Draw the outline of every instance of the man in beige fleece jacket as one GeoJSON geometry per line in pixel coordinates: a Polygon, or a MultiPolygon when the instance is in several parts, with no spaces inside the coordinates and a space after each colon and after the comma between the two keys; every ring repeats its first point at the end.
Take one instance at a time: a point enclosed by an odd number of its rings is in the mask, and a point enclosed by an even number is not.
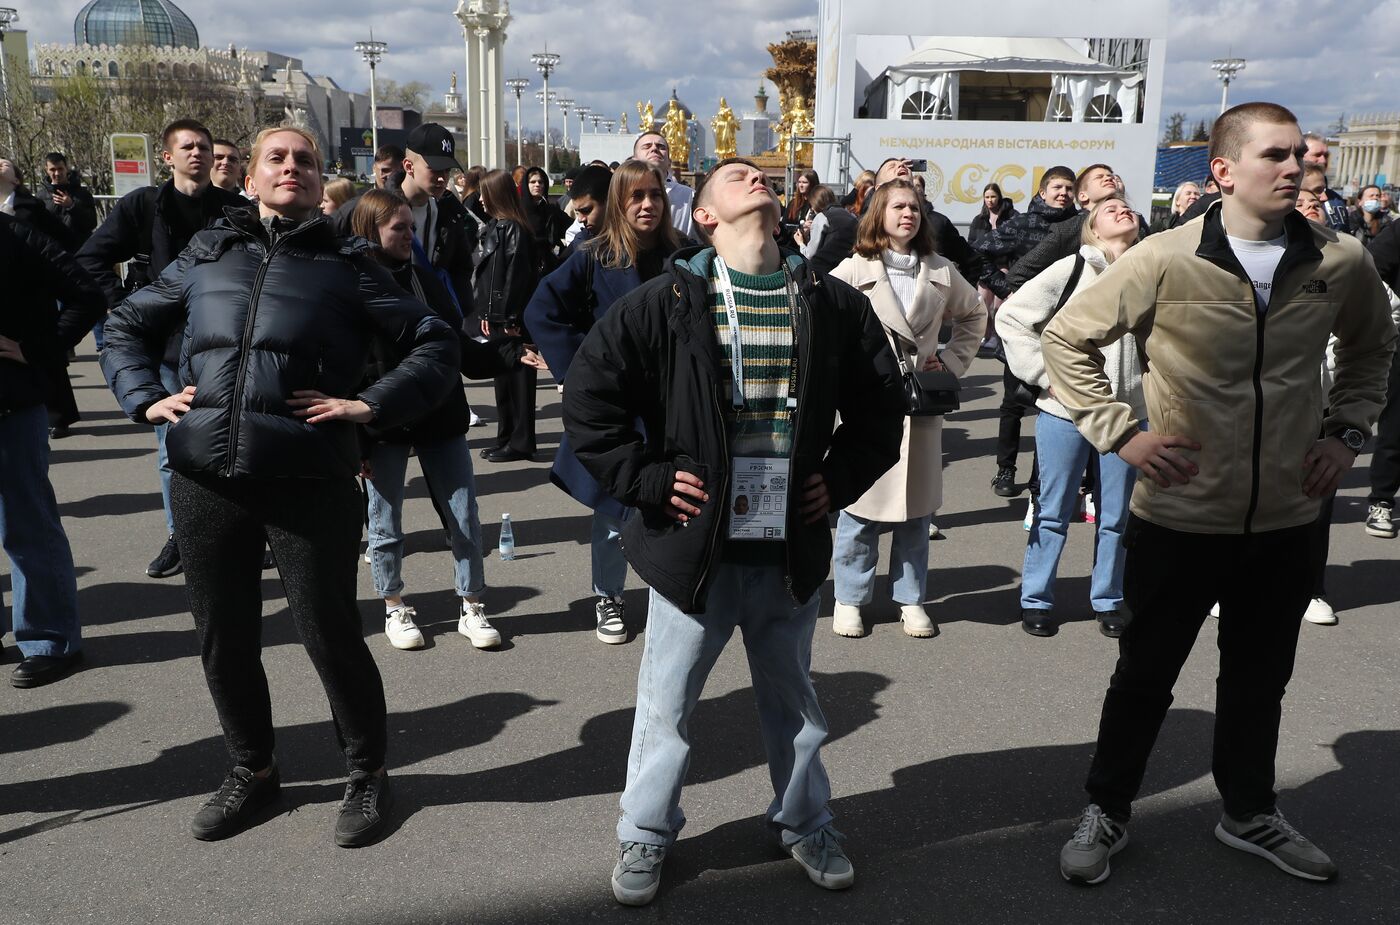
{"type": "Polygon", "coordinates": [[[1099,884],[1110,874],[1110,857],[1127,844],[1127,822],[1174,685],[1212,603],[1220,602],[1220,653],[1213,772],[1225,806],[1214,834],[1224,844],[1257,855],[1301,879],[1330,880],[1338,868],[1284,818],[1276,805],[1274,766],[1283,693],[1291,676],[1302,614],[1311,596],[1307,533],[1320,505],[1353,463],[1379,413],[1396,332],[1370,255],[1352,238],[1310,223],[1294,210],[1305,145],[1293,113],[1272,103],[1248,103],[1223,113],[1211,131],[1211,169],[1223,196],[1203,217],[1146,240],[1109,268],[1097,284],[1071,300],[1043,332],[1043,354],[1053,391],[1085,436],[1102,452],[1115,452],[1139,470],[1126,537],[1125,599],[1132,613],[1102,710],[1097,746],[1086,786],[1091,802],[1061,854],[1061,874],[1069,881],[1099,884]],[[1151,429],[1143,432],[1129,405],[1111,398],[1100,348],[1132,332],[1147,358],[1143,384],[1151,429]],[[1336,378],[1324,397],[1317,372],[1330,334],[1336,334],[1336,378]]]}

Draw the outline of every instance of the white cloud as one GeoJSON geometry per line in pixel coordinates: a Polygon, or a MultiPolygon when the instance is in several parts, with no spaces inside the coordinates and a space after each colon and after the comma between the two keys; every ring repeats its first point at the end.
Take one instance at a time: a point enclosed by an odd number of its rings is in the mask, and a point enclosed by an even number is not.
{"type": "MultiPolygon", "coordinates": [[[[737,108],[748,107],[763,71],[772,64],[765,45],[780,40],[787,29],[815,28],[816,0],[621,0],[572,2],[516,0],[506,46],[506,74],[531,77],[530,97],[541,85],[528,57],[546,46],[564,56],[550,88],[614,118],[625,111],[635,126],[635,101],[651,98],[660,107],[673,89],[707,121],[722,94],[737,108]]],[[[1392,51],[1392,37],[1400,33],[1400,0],[1174,0],[1162,112],[1186,111],[1190,122],[1215,116],[1221,88],[1209,66],[1211,59],[1231,54],[1248,59],[1248,66],[1231,87],[1231,100],[1270,99],[1293,107],[1307,128],[1324,128],[1340,114],[1399,108],[1392,93],[1400,66],[1392,51]]],[[[358,0],[309,0],[266,7],[187,0],[181,5],[194,21],[205,45],[263,48],[302,58],[310,71],[327,74],[349,89],[367,86],[366,67],[350,47],[374,26],[375,37],[390,43],[379,74],[396,82],[423,81],[440,97],[452,71],[464,71],[460,28],[451,14],[455,0],[403,0],[375,3],[358,0]]],[[[30,42],[70,42],[77,0],[56,4],[17,0],[30,42]]],[[[526,128],[538,128],[541,108],[532,102],[524,109],[526,128]]]]}

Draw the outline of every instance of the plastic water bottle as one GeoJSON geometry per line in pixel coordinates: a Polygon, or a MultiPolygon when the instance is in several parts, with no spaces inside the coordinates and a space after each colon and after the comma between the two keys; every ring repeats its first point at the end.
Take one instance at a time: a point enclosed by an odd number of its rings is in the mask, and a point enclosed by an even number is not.
{"type": "Polygon", "coordinates": [[[511,517],[509,513],[504,513],[502,517],[502,522],[498,546],[498,553],[500,560],[509,561],[514,559],[515,544],[514,539],[511,517]]]}

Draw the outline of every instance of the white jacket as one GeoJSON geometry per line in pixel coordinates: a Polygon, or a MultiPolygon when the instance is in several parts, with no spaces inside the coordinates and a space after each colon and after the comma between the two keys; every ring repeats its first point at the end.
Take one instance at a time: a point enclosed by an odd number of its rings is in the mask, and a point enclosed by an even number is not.
{"type": "MultiPolygon", "coordinates": [[[[1067,410],[1048,393],[1050,385],[1041,351],[1041,333],[1051,317],[1074,268],[1076,257],[1068,256],[1057,261],[1033,278],[1004,302],[996,313],[995,326],[1004,348],[1008,366],[1017,378],[1042,390],[1036,404],[1038,409],[1066,420],[1072,419],[1067,410]]],[[[1113,344],[1102,347],[1106,371],[1114,399],[1128,402],[1139,419],[1148,417],[1142,387],[1142,369],[1138,346],[1130,333],[1113,344]]],[[[1107,261],[1099,248],[1082,244],[1079,253],[1086,259],[1075,293],[1080,292],[1093,284],[1107,267],[1107,261]]]]}

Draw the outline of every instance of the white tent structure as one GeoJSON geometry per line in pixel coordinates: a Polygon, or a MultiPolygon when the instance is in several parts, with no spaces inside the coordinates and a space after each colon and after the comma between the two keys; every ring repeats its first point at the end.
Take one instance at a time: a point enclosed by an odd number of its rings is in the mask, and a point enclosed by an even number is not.
{"type": "Polygon", "coordinates": [[[1068,122],[1116,122],[1136,120],[1144,75],[1096,61],[1065,39],[1045,37],[933,37],[901,60],[885,69],[865,90],[865,108],[868,118],[903,119],[956,119],[958,111],[959,73],[978,72],[1050,76],[1051,93],[1045,121],[1068,122]]]}

